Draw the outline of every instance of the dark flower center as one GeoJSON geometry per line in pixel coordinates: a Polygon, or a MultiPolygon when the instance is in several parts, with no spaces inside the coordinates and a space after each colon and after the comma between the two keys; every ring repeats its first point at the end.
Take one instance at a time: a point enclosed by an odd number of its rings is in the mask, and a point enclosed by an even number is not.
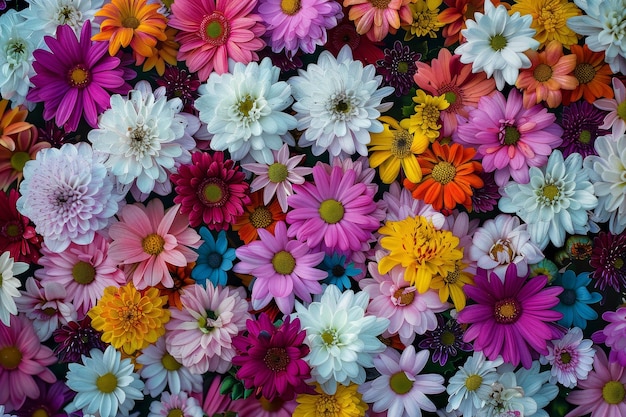
{"type": "Polygon", "coordinates": [[[210,268],[215,269],[219,268],[221,266],[223,258],[222,255],[216,252],[213,252],[207,255],[207,263],[210,268]]]}
{"type": "Polygon", "coordinates": [[[265,364],[271,371],[276,372],[284,371],[289,363],[290,359],[285,348],[275,347],[273,348],[269,348],[266,353],[263,360],[265,364]]]}
{"type": "Polygon", "coordinates": [[[273,220],[271,211],[264,206],[260,206],[255,209],[249,216],[250,222],[256,229],[262,228],[264,229],[270,226],[273,220]]]}
{"type": "Polygon", "coordinates": [[[271,401],[266,399],[265,397],[260,397],[259,402],[263,410],[270,412],[276,412],[282,409],[285,401],[279,398],[276,398],[271,401]]]}
{"type": "Polygon", "coordinates": [[[436,164],[432,169],[431,175],[434,180],[444,185],[449,183],[455,179],[456,173],[456,168],[452,164],[448,162],[443,161],[436,164]]]}
{"type": "Polygon", "coordinates": [[[515,145],[519,142],[521,135],[519,131],[516,127],[512,126],[505,126],[503,134],[501,134],[501,141],[506,145],[515,145]]]}
{"type": "Polygon", "coordinates": [[[409,63],[405,61],[399,61],[397,65],[397,72],[402,74],[406,74],[408,72],[409,68],[409,63]]]}
{"type": "Polygon", "coordinates": [[[399,159],[403,159],[411,155],[411,148],[413,141],[413,137],[408,131],[404,130],[399,130],[394,132],[394,135],[390,151],[394,157],[399,159]]]}
{"type": "Polygon", "coordinates": [[[564,289],[562,293],[559,295],[559,299],[561,303],[567,306],[571,306],[575,304],[577,299],[576,291],[573,289],[564,289]]]}
{"type": "Polygon", "coordinates": [[[518,301],[512,298],[508,298],[497,302],[494,307],[494,314],[496,322],[502,324],[511,324],[516,322],[519,318],[521,314],[521,307],[518,302],[518,301]]]}
{"type": "Polygon", "coordinates": [[[90,72],[83,64],[78,64],[73,67],[67,72],[67,80],[68,84],[72,87],[81,89],[86,87],[90,83],[91,79],[90,72]]]}
{"type": "Polygon", "coordinates": [[[533,72],[533,75],[536,80],[540,82],[545,82],[551,79],[553,72],[552,68],[548,65],[543,63],[537,66],[533,72]]]}
{"type": "Polygon", "coordinates": [[[8,346],[0,349],[0,367],[1,367],[7,370],[12,370],[18,367],[22,360],[22,354],[20,350],[15,346],[8,346]]]}
{"type": "Polygon", "coordinates": [[[405,306],[410,305],[414,301],[415,295],[415,287],[403,287],[405,288],[400,288],[395,291],[392,298],[395,298],[397,304],[401,306],[405,306]]]}
{"type": "Polygon", "coordinates": [[[441,335],[440,339],[442,344],[445,346],[452,346],[456,340],[455,334],[447,330],[445,330],[441,335]]]}
{"type": "Polygon", "coordinates": [[[283,250],[275,254],[272,259],[272,264],[275,270],[279,274],[284,275],[288,275],[292,273],[295,268],[296,264],[295,258],[288,252],[283,250]]]}
{"type": "Polygon", "coordinates": [[[140,23],[140,21],[134,16],[127,16],[129,17],[125,17],[122,21],[122,26],[126,28],[128,28],[135,29],[139,27],[140,23]]]}
{"type": "Polygon", "coordinates": [[[17,239],[22,236],[23,227],[20,223],[12,222],[5,225],[0,230],[5,237],[6,237],[11,241],[19,240],[17,239]]]}
{"type": "Polygon", "coordinates": [[[561,352],[560,355],[559,359],[561,363],[566,365],[570,363],[572,359],[571,354],[568,352],[561,352]]]}
{"type": "Polygon", "coordinates": [[[291,16],[295,14],[299,11],[301,7],[300,0],[281,0],[280,6],[282,11],[286,14],[291,16]]]}
{"type": "Polygon", "coordinates": [[[579,82],[579,84],[586,84],[590,82],[595,78],[596,72],[595,68],[591,64],[587,63],[580,63],[574,69],[573,73],[575,77],[579,82]]]}
{"type": "Polygon", "coordinates": [[[204,41],[213,45],[214,46],[220,46],[226,43],[230,33],[230,26],[228,20],[222,13],[215,11],[212,14],[205,16],[200,26],[200,34],[204,41]]]}
{"type": "Polygon", "coordinates": [[[89,284],[94,281],[96,275],[96,271],[94,267],[90,263],[83,261],[79,261],[73,266],[72,271],[72,277],[77,284],[85,285],[89,284]]]}
{"type": "Polygon", "coordinates": [[[17,151],[11,156],[10,161],[11,166],[14,170],[18,172],[22,172],[24,167],[26,163],[27,162],[31,159],[29,154],[26,152],[21,151],[17,151]]]}
{"type": "Polygon", "coordinates": [[[342,265],[334,265],[331,271],[333,276],[336,277],[340,277],[344,276],[346,270],[345,269],[342,265]]]}

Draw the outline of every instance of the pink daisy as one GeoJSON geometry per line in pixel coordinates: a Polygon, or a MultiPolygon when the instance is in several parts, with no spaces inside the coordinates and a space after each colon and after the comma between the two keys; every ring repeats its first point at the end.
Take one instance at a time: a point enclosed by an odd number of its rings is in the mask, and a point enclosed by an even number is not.
{"type": "Polygon", "coordinates": [[[173,288],[174,282],[168,270],[168,264],[175,266],[183,267],[197,259],[198,253],[193,250],[198,248],[202,243],[198,234],[195,230],[188,227],[188,219],[178,213],[180,205],[176,205],[165,211],[161,199],[153,199],[145,206],[139,203],[125,206],[118,214],[119,220],[110,226],[109,231],[112,242],[109,248],[109,258],[121,265],[125,265],[124,271],[128,280],[132,280],[136,288],[139,290],[162,283],[166,288],[173,288]]]}
{"type": "Polygon", "coordinates": [[[41,251],[42,255],[38,263],[44,268],[36,270],[35,275],[43,284],[50,283],[57,283],[67,289],[68,300],[72,302],[81,316],[85,315],[97,302],[102,296],[106,287],[111,286],[119,287],[127,283],[123,272],[117,268],[117,262],[108,256],[109,244],[107,240],[97,233],[92,243],[85,245],[79,245],[72,243],[65,251],[57,253],[51,251],[44,245],[41,251]]]}
{"type": "Polygon", "coordinates": [[[605,117],[600,129],[611,129],[613,137],[619,137],[626,133],[626,114],[623,107],[626,106],[626,87],[618,77],[614,77],[612,80],[612,84],[614,92],[614,99],[602,98],[593,102],[594,106],[602,110],[610,112],[605,117]]]}
{"type": "Polygon", "coordinates": [[[290,314],[294,307],[295,295],[306,302],[312,302],[311,294],[322,294],[322,288],[319,282],[328,276],[326,272],[316,268],[324,258],[324,252],[313,252],[306,243],[298,240],[289,239],[286,224],[281,221],[276,223],[273,235],[265,229],[257,229],[260,239],[238,248],[235,253],[241,261],[233,267],[233,271],[238,273],[253,274],[255,278],[252,288],[251,302],[254,309],[259,310],[267,306],[273,299],[280,310],[285,314],[290,314]]]}
{"type": "Polygon", "coordinates": [[[203,411],[198,400],[186,392],[182,391],[183,392],[174,393],[164,392],[162,393],[159,401],[153,401],[150,405],[150,417],[169,417],[173,416],[188,417],[203,417],[203,411]]]}
{"type": "Polygon", "coordinates": [[[588,339],[583,339],[583,333],[581,329],[577,327],[572,327],[560,340],[553,340],[548,346],[549,354],[540,357],[540,361],[543,365],[548,364],[552,366],[551,371],[550,382],[562,384],[565,388],[573,388],[577,386],[578,381],[587,379],[589,373],[592,369],[596,349],[592,348],[593,342],[588,339]]]}
{"type": "Polygon", "coordinates": [[[612,362],[617,362],[626,368],[626,307],[621,307],[614,311],[607,311],[602,314],[602,319],[607,323],[604,329],[597,331],[591,336],[595,343],[604,343],[610,350],[608,359],[612,362]]]}
{"type": "Polygon", "coordinates": [[[365,34],[371,41],[381,41],[389,34],[395,34],[401,25],[407,25],[413,22],[412,13],[408,5],[412,0],[343,0],[343,6],[349,8],[349,19],[355,22],[356,29],[359,34],[365,34]]]}
{"type": "Polygon", "coordinates": [[[51,383],[56,382],[56,377],[47,366],[56,363],[57,359],[51,349],[41,344],[35,332],[33,325],[25,316],[12,316],[9,327],[0,322],[0,387],[0,404],[4,405],[7,412],[19,409],[25,402],[27,398],[36,398],[41,394],[34,378],[36,376],[46,382],[51,383]]]}
{"type": "Polygon", "coordinates": [[[265,31],[265,27],[262,23],[259,15],[251,12],[257,7],[257,0],[238,1],[224,0],[178,0],[172,4],[169,26],[179,30],[176,36],[176,40],[180,45],[178,53],[178,60],[185,62],[190,71],[197,72],[200,81],[206,81],[212,71],[221,74],[228,72],[228,58],[246,64],[259,59],[257,52],[265,46],[265,42],[261,38],[265,31]]]}
{"type": "Polygon", "coordinates": [[[541,167],[547,164],[548,158],[554,148],[558,147],[562,142],[563,129],[555,122],[556,116],[548,111],[540,104],[524,109],[521,92],[513,88],[507,97],[497,90],[493,95],[481,98],[476,109],[470,110],[467,123],[460,123],[453,140],[466,146],[476,147],[478,157],[482,157],[482,165],[485,172],[495,172],[495,181],[500,186],[505,185],[511,176],[518,183],[525,184],[529,182],[529,167],[541,167]]]}

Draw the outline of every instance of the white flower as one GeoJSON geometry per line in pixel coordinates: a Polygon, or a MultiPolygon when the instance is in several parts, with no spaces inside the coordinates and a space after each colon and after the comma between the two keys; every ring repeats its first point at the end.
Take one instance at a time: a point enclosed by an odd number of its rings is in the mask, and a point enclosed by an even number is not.
{"type": "Polygon", "coordinates": [[[526,224],[521,224],[518,217],[500,213],[495,219],[489,219],[474,232],[472,243],[469,249],[469,256],[472,261],[476,261],[477,267],[495,272],[503,281],[506,270],[511,263],[517,264],[518,276],[525,276],[528,271],[528,265],[540,262],[544,257],[542,252],[530,239],[526,224]]]}
{"type": "Polygon", "coordinates": [[[526,396],[524,388],[522,388],[517,380],[516,375],[512,372],[506,372],[500,374],[498,380],[490,386],[491,390],[485,401],[485,405],[479,410],[476,415],[482,417],[498,417],[513,416],[528,417],[534,415],[537,411],[537,403],[533,398],[526,396]]]}
{"type": "MultiPolygon", "coordinates": [[[[543,408],[545,407],[558,395],[559,389],[554,383],[548,381],[550,378],[550,371],[540,372],[540,362],[534,361],[529,369],[521,368],[515,372],[516,382],[518,386],[522,389],[523,397],[530,398],[536,403],[536,412],[532,412],[527,408],[524,409],[524,417],[549,417],[547,413],[543,408]]],[[[508,372],[512,372],[514,367],[507,363],[498,368],[498,372],[502,373],[506,370],[508,372]]]]}
{"type": "Polygon", "coordinates": [[[144,397],[141,391],[145,385],[134,371],[134,367],[130,359],[121,360],[121,353],[109,345],[104,352],[97,349],[92,349],[89,357],[82,355],[82,363],[70,363],[67,375],[67,386],[77,393],[72,402],[64,408],[69,413],[80,410],[84,413],[94,414],[98,413],[100,417],[115,417],[119,412],[126,417],[134,407],[136,399],[141,401],[144,397]]]}
{"type": "Polygon", "coordinates": [[[229,73],[220,74],[212,73],[206,83],[198,89],[200,96],[195,102],[201,120],[206,123],[208,132],[214,135],[211,140],[210,145],[213,150],[221,151],[228,150],[233,161],[247,161],[251,158],[258,163],[271,164],[275,161],[272,152],[280,149],[284,142],[294,145],[293,139],[288,131],[296,128],[296,119],[291,115],[282,111],[289,107],[293,101],[290,85],[283,81],[278,81],[280,69],[273,65],[270,58],[264,58],[260,63],[252,62],[248,64],[229,62],[229,73]]]}
{"type": "Polygon", "coordinates": [[[494,77],[498,90],[502,90],[505,84],[514,85],[518,77],[520,69],[531,67],[531,60],[523,53],[529,49],[536,50],[541,44],[533,38],[535,30],[530,28],[533,19],[530,14],[522,16],[518,11],[511,15],[502,4],[495,8],[490,0],[486,0],[484,4],[484,14],[476,12],[473,19],[466,19],[466,29],[460,31],[466,41],[456,48],[455,54],[461,55],[461,63],[472,64],[472,72],[484,71],[488,78],[494,77]]]}
{"type": "Polygon", "coordinates": [[[626,72],[626,42],[624,38],[626,34],[626,3],[622,0],[574,0],[575,4],[584,11],[585,15],[570,17],[567,21],[567,26],[580,35],[584,35],[586,44],[593,52],[605,52],[605,60],[610,66],[613,73],[626,72]]]}
{"type": "Polygon", "coordinates": [[[585,234],[589,231],[588,216],[587,210],[593,210],[598,203],[593,186],[589,180],[587,171],[582,169],[582,156],[577,153],[571,153],[564,162],[561,150],[554,150],[549,158],[547,166],[540,169],[536,167],[531,167],[529,172],[530,182],[526,184],[521,184],[510,182],[501,189],[502,196],[498,205],[501,211],[508,213],[515,213],[527,224],[531,239],[542,251],[550,241],[557,247],[563,246],[566,233],[573,234],[585,234]]]}
{"type": "Polygon", "coordinates": [[[10,323],[10,316],[18,313],[16,304],[14,299],[21,296],[20,292],[18,289],[21,285],[20,280],[14,276],[26,272],[29,267],[27,263],[19,262],[14,262],[14,259],[10,257],[10,252],[6,251],[0,255],[0,321],[9,327],[10,323]]]}
{"type": "Polygon", "coordinates": [[[310,352],[304,359],[312,368],[311,375],[321,386],[325,393],[334,395],[338,383],[348,386],[351,382],[361,385],[366,379],[365,367],[370,368],[374,367],[373,356],[385,350],[385,345],[377,338],[389,325],[388,319],[365,315],[369,297],[365,292],[354,293],[351,289],[341,293],[335,285],[328,285],[319,301],[312,302],[307,308],[296,301],[296,312],[292,317],[300,319],[302,329],[306,331],[305,343],[309,346],[310,352]]]}
{"type": "Polygon", "coordinates": [[[551,369],[550,382],[562,384],[565,388],[574,388],[577,384],[579,380],[585,380],[592,369],[595,355],[595,351],[592,340],[587,339],[583,339],[583,333],[581,329],[577,327],[573,327],[559,340],[554,340],[547,346],[549,353],[539,358],[542,364],[551,364],[551,369]]]}
{"type": "Polygon", "coordinates": [[[395,90],[391,87],[378,88],[382,81],[382,77],[376,74],[374,65],[363,66],[360,61],[352,59],[352,51],[347,44],[341,50],[336,59],[329,51],[323,51],[319,56],[317,63],[309,64],[306,71],[299,70],[298,75],[289,79],[296,101],[293,106],[298,120],[297,130],[305,131],[299,139],[299,147],[312,146],[312,153],[317,156],[328,150],[331,156],[350,156],[357,152],[365,157],[368,153],[366,145],[370,142],[370,133],[381,133],[384,127],[377,119],[380,115],[391,107],[392,103],[381,104],[382,99],[388,96],[395,90]]]}

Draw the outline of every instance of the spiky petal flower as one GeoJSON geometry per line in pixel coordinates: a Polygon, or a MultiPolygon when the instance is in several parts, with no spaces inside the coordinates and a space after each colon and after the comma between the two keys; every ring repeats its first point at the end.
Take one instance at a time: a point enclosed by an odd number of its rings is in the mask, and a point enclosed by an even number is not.
{"type": "Polygon", "coordinates": [[[601,232],[594,239],[591,257],[589,264],[593,270],[592,276],[595,280],[595,287],[603,290],[608,286],[612,287],[615,291],[619,291],[626,286],[626,233],[621,233],[617,235],[611,233],[601,232]]]}
{"type": "Polygon", "coordinates": [[[563,107],[561,120],[559,122],[563,129],[563,142],[560,147],[565,158],[575,151],[585,158],[590,155],[597,155],[595,148],[595,142],[598,137],[606,135],[611,132],[600,127],[607,112],[602,111],[583,99],[582,101],[573,102],[568,106],[563,107]]]}
{"type": "Polygon", "coordinates": [[[86,315],[83,319],[77,322],[73,321],[65,325],[54,331],[53,336],[56,346],[54,352],[59,359],[59,363],[76,363],[81,361],[81,355],[88,355],[93,348],[103,352],[109,344],[103,342],[101,338],[102,334],[91,326],[91,318],[86,315]]]}
{"type": "Polygon", "coordinates": [[[21,281],[15,276],[23,273],[28,270],[28,264],[21,262],[15,262],[9,251],[5,251],[0,256],[0,321],[8,326],[12,316],[15,316],[19,313],[14,299],[21,297],[18,289],[21,285],[21,281]]]}
{"type": "Polygon", "coordinates": [[[596,349],[592,348],[593,342],[588,339],[583,339],[583,331],[578,327],[573,327],[561,338],[553,341],[548,344],[548,354],[540,357],[541,364],[551,364],[551,371],[550,382],[562,384],[565,388],[573,388],[577,386],[578,381],[587,379],[589,373],[592,369],[596,349]]]}

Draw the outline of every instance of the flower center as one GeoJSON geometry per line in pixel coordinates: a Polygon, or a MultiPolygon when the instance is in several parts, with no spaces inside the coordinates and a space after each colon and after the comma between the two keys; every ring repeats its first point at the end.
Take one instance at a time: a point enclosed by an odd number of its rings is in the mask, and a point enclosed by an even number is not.
{"type": "Polygon", "coordinates": [[[281,0],[280,6],[282,11],[286,14],[291,16],[295,14],[299,11],[301,7],[300,0],[281,0]]]}
{"type": "Polygon", "coordinates": [[[268,177],[271,182],[276,183],[280,183],[286,180],[288,176],[288,171],[287,166],[278,162],[276,162],[269,166],[268,171],[268,177]]]}
{"type": "Polygon", "coordinates": [[[507,43],[507,38],[500,34],[497,34],[490,39],[490,44],[491,48],[495,51],[499,51],[506,47],[507,43]]]}
{"type": "Polygon", "coordinates": [[[272,259],[272,264],[275,270],[279,274],[284,275],[288,275],[292,273],[295,268],[296,264],[295,258],[287,251],[283,250],[275,254],[272,259]]]}
{"type": "Polygon", "coordinates": [[[460,278],[461,272],[458,263],[455,263],[455,268],[453,271],[449,271],[443,279],[446,284],[451,285],[455,284],[458,280],[460,278]]]}
{"type": "Polygon", "coordinates": [[[332,267],[331,272],[334,277],[343,277],[346,271],[344,267],[341,265],[336,265],[332,267]]]}
{"type": "Polygon", "coordinates": [[[7,370],[12,370],[17,368],[22,360],[22,354],[20,350],[15,346],[8,346],[0,349],[0,367],[1,367],[7,370]]]}
{"type": "Polygon", "coordinates": [[[18,66],[22,62],[24,62],[27,55],[28,46],[23,39],[18,38],[16,39],[14,38],[8,42],[8,44],[5,49],[6,53],[6,59],[8,63],[12,66],[18,66]]]}
{"type": "Polygon", "coordinates": [[[207,263],[210,268],[215,269],[219,268],[221,266],[223,258],[221,254],[216,252],[213,252],[207,255],[207,263]]]}
{"type": "Polygon", "coordinates": [[[71,6],[67,5],[63,5],[57,12],[57,22],[60,25],[67,24],[73,27],[79,24],[82,17],[82,13],[71,6]]]}
{"type": "Polygon", "coordinates": [[[431,175],[434,180],[444,185],[449,183],[455,179],[456,173],[456,169],[451,163],[443,161],[445,162],[440,162],[435,165],[432,169],[431,175]]]}
{"type": "Polygon", "coordinates": [[[345,210],[343,206],[339,201],[333,199],[329,199],[322,202],[318,211],[322,220],[329,224],[335,224],[342,220],[344,216],[345,210]]]}
{"type": "Polygon", "coordinates": [[[441,334],[440,339],[441,343],[445,346],[452,346],[456,340],[455,334],[447,330],[446,330],[441,334]]]}
{"type": "Polygon", "coordinates": [[[122,21],[122,26],[126,28],[128,28],[135,29],[139,27],[140,23],[140,21],[134,16],[127,16],[129,17],[125,17],[122,21]]]}
{"type": "Polygon", "coordinates": [[[263,228],[263,229],[268,227],[271,225],[273,220],[271,211],[264,206],[260,206],[255,209],[249,216],[250,222],[255,229],[263,228]]]}
{"type": "Polygon", "coordinates": [[[389,382],[390,388],[397,394],[402,395],[408,393],[412,389],[414,382],[408,378],[405,372],[401,370],[401,372],[396,373],[391,376],[389,382]]]}
{"type": "Polygon", "coordinates": [[[514,257],[514,250],[512,249],[510,241],[507,239],[498,239],[492,246],[490,249],[489,254],[492,259],[498,262],[502,265],[511,263],[514,257]]]}
{"type": "Polygon", "coordinates": [[[274,347],[267,350],[263,360],[265,364],[271,371],[275,372],[284,371],[289,363],[290,363],[290,359],[285,348],[274,347]]]}
{"type": "Polygon", "coordinates": [[[503,300],[497,302],[494,307],[494,313],[496,322],[503,324],[511,324],[517,321],[521,314],[521,307],[515,299],[510,298],[503,300]]]}
{"type": "Polygon", "coordinates": [[[57,309],[56,309],[52,307],[48,307],[42,310],[42,312],[46,315],[51,317],[57,314],[57,309]]]}
{"type": "Polygon", "coordinates": [[[25,165],[30,159],[30,156],[27,152],[19,151],[14,153],[13,154],[10,159],[10,164],[14,171],[21,172],[22,172],[25,165]]]}
{"type": "Polygon", "coordinates": [[[450,91],[449,91],[444,94],[444,98],[450,105],[455,104],[456,100],[457,100],[457,96],[454,92],[450,91]]]}
{"type": "Polygon", "coordinates": [[[211,332],[215,328],[214,324],[217,319],[217,316],[214,311],[210,310],[206,310],[206,317],[200,316],[197,320],[198,326],[202,333],[207,334],[211,332]]]}
{"type": "Polygon", "coordinates": [[[404,306],[410,305],[414,301],[416,288],[414,287],[405,287],[397,289],[394,293],[392,301],[394,301],[397,305],[404,306]]]}
{"type": "Polygon", "coordinates": [[[562,293],[559,295],[559,299],[561,303],[567,306],[571,306],[575,304],[577,299],[576,291],[573,289],[564,289],[562,293]]]}
{"type": "Polygon", "coordinates": [[[343,100],[338,100],[335,104],[335,110],[342,113],[345,113],[349,111],[350,107],[349,103],[348,103],[343,100]]]}
{"type": "Polygon", "coordinates": [[[201,201],[208,207],[221,207],[226,203],[229,197],[228,191],[223,181],[217,178],[208,178],[198,189],[198,195],[201,201]]]}
{"type": "MultiPolygon", "coordinates": [[[[22,234],[22,226],[18,223],[8,223],[4,228],[0,230],[4,236],[8,238],[11,241],[15,240],[15,238],[20,237],[22,234]]],[[[2,281],[0,277],[0,285],[2,281]]]]}
{"type": "Polygon", "coordinates": [[[622,402],[626,394],[626,390],[621,382],[617,381],[609,381],[603,386],[602,391],[602,396],[605,401],[609,404],[618,404],[622,402]]]}
{"type": "Polygon", "coordinates": [[[71,68],[67,73],[67,80],[68,84],[72,87],[81,89],[86,87],[90,83],[91,79],[89,70],[82,64],[78,64],[71,68]]]}
{"type": "Polygon", "coordinates": [[[504,129],[504,133],[501,138],[501,139],[505,145],[513,145],[517,144],[521,136],[520,132],[519,131],[516,127],[512,126],[505,126],[504,129]]]}
{"type": "Polygon", "coordinates": [[[474,374],[468,377],[465,381],[465,386],[468,391],[474,391],[478,389],[481,386],[483,379],[480,375],[474,374]]]}
{"type": "Polygon", "coordinates": [[[93,265],[87,262],[83,261],[79,261],[72,267],[72,276],[73,280],[79,284],[84,285],[89,284],[94,281],[96,275],[96,271],[93,265]]]}
{"type": "Polygon", "coordinates": [[[561,352],[560,357],[560,362],[565,365],[570,363],[572,359],[571,354],[568,352],[561,352]]]}
{"type": "Polygon", "coordinates": [[[595,68],[591,64],[587,63],[580,63],[574,69],[573,73],[575,77],[579,82],[579,84],[586,84],[590,82],[595,78],[596,72],[595,68]]]}
{"type": "Polygon", "coordinates": [[[411,155],[411,148],[413,140],[413,136],[406,130],[399,130],[394,132],[393,140],[391,146],[391,152],[394,157],[399,159],[403,159],[411,155]]]}
{"type": "Polygon", "coordinates": [[[543,187],[541,192],[542,192],[543,197],[544,197],[548,200],[552,201],[556,200],[559,196],[560,195],[560,191],[558,187],[553,184],[550,184],[543,187]]]}
{"type": "Polygon", "coordinates": [[[180,408],[172,408],[168,413],[166,417],[183,417],[184,415],[184,414],[180,408]]]}
{"type": "Polygon", "coordinates": [[[204,41],[214,46],[220,46],[226,43],[230,33],[230,26],[227,18],[221,13],[216,11],[211,14],[204,17],[200,26],[200,34],[204,41]]]}
{"type": "Polygon", "coordinates": [[[625,100],[618,105],[617,110],[617,114],[622,120],[626,120],[626,100],[625,100]]]}
{"type": "Polygon", "coordinates": [[[408,72],[409,68],[409,63],[405,61],[401,61],[397,63],[397,69],[396,67],[397,72],[401,74],[405,74],[408,72]]]}
{"type": "Polygon", "coordinates": [[[352,106],[356,99],[350,95],[344,92],[332,94],[328,101],[326,109],[330,114],[330,116],[333,121],[342,120],[349,120],[355,112],[355,106],[352,106]]]}
{"type": "Polygon", "coordinates": [[[182,365],[170,354],[166,352],[161,359],[161,362],[164,368],[168,371],[175,371],[181,368],[182,365]]]}
{"type": "Polygon", "coordinates": [[[110,372],[98,377],[96,381],[96,385],[99,390],[100,391],[107,394],[112,392],[118,387],[118,382],[117,377],[112,373],[110,372]]]}
{"type": "Polygon", "coordinates": [[[337,401],[333,395],[320,394],[317,399],[315,405],[316,416],[323,417],[332,417],[339,416],[342,412],[342,408],[337,402],[337,401]]]}
{"type": "Polygon", "coordinates": [[[389,4],[392,1],[390,0],[369,0],[370,4],[371,4],[376,8],[383,10],[387,9],[389,4]]]}
{"type": "Polygon", "coordinates": [[[551,79],[553,73],[552,69],[549,65],[542,63],[537,66],[533,72],[533,75],[536,80],[540,82],[545,82],[551,79]]]}
{"type": "Polygon", "coordinates": [[[43,408],[39,408],[32,413],[31,417],[49,417],[49,415],[47,411],[43,408]]]}
{"type": "Polygon", "coordinates": [[[337,341],[336,332],[334,329],[326,329],[320,336],[323,342],[327,347],[336,345],[337,341]]]}
{"type": "Polygon", "coordinates": [[[143,238],[142,243],[142,247],[145,253],[152,255],[159,255],[164,249],[165,241],[163,237],[155,233],[153,233],[143,238]]]}
{"type": "Polygon", "coordinates": [[[579,135],[578,139],[580,143],[587,144],[589,144],[591,140],[591,132],[588,130],[582,130],[579,134],[579,135]]]}

